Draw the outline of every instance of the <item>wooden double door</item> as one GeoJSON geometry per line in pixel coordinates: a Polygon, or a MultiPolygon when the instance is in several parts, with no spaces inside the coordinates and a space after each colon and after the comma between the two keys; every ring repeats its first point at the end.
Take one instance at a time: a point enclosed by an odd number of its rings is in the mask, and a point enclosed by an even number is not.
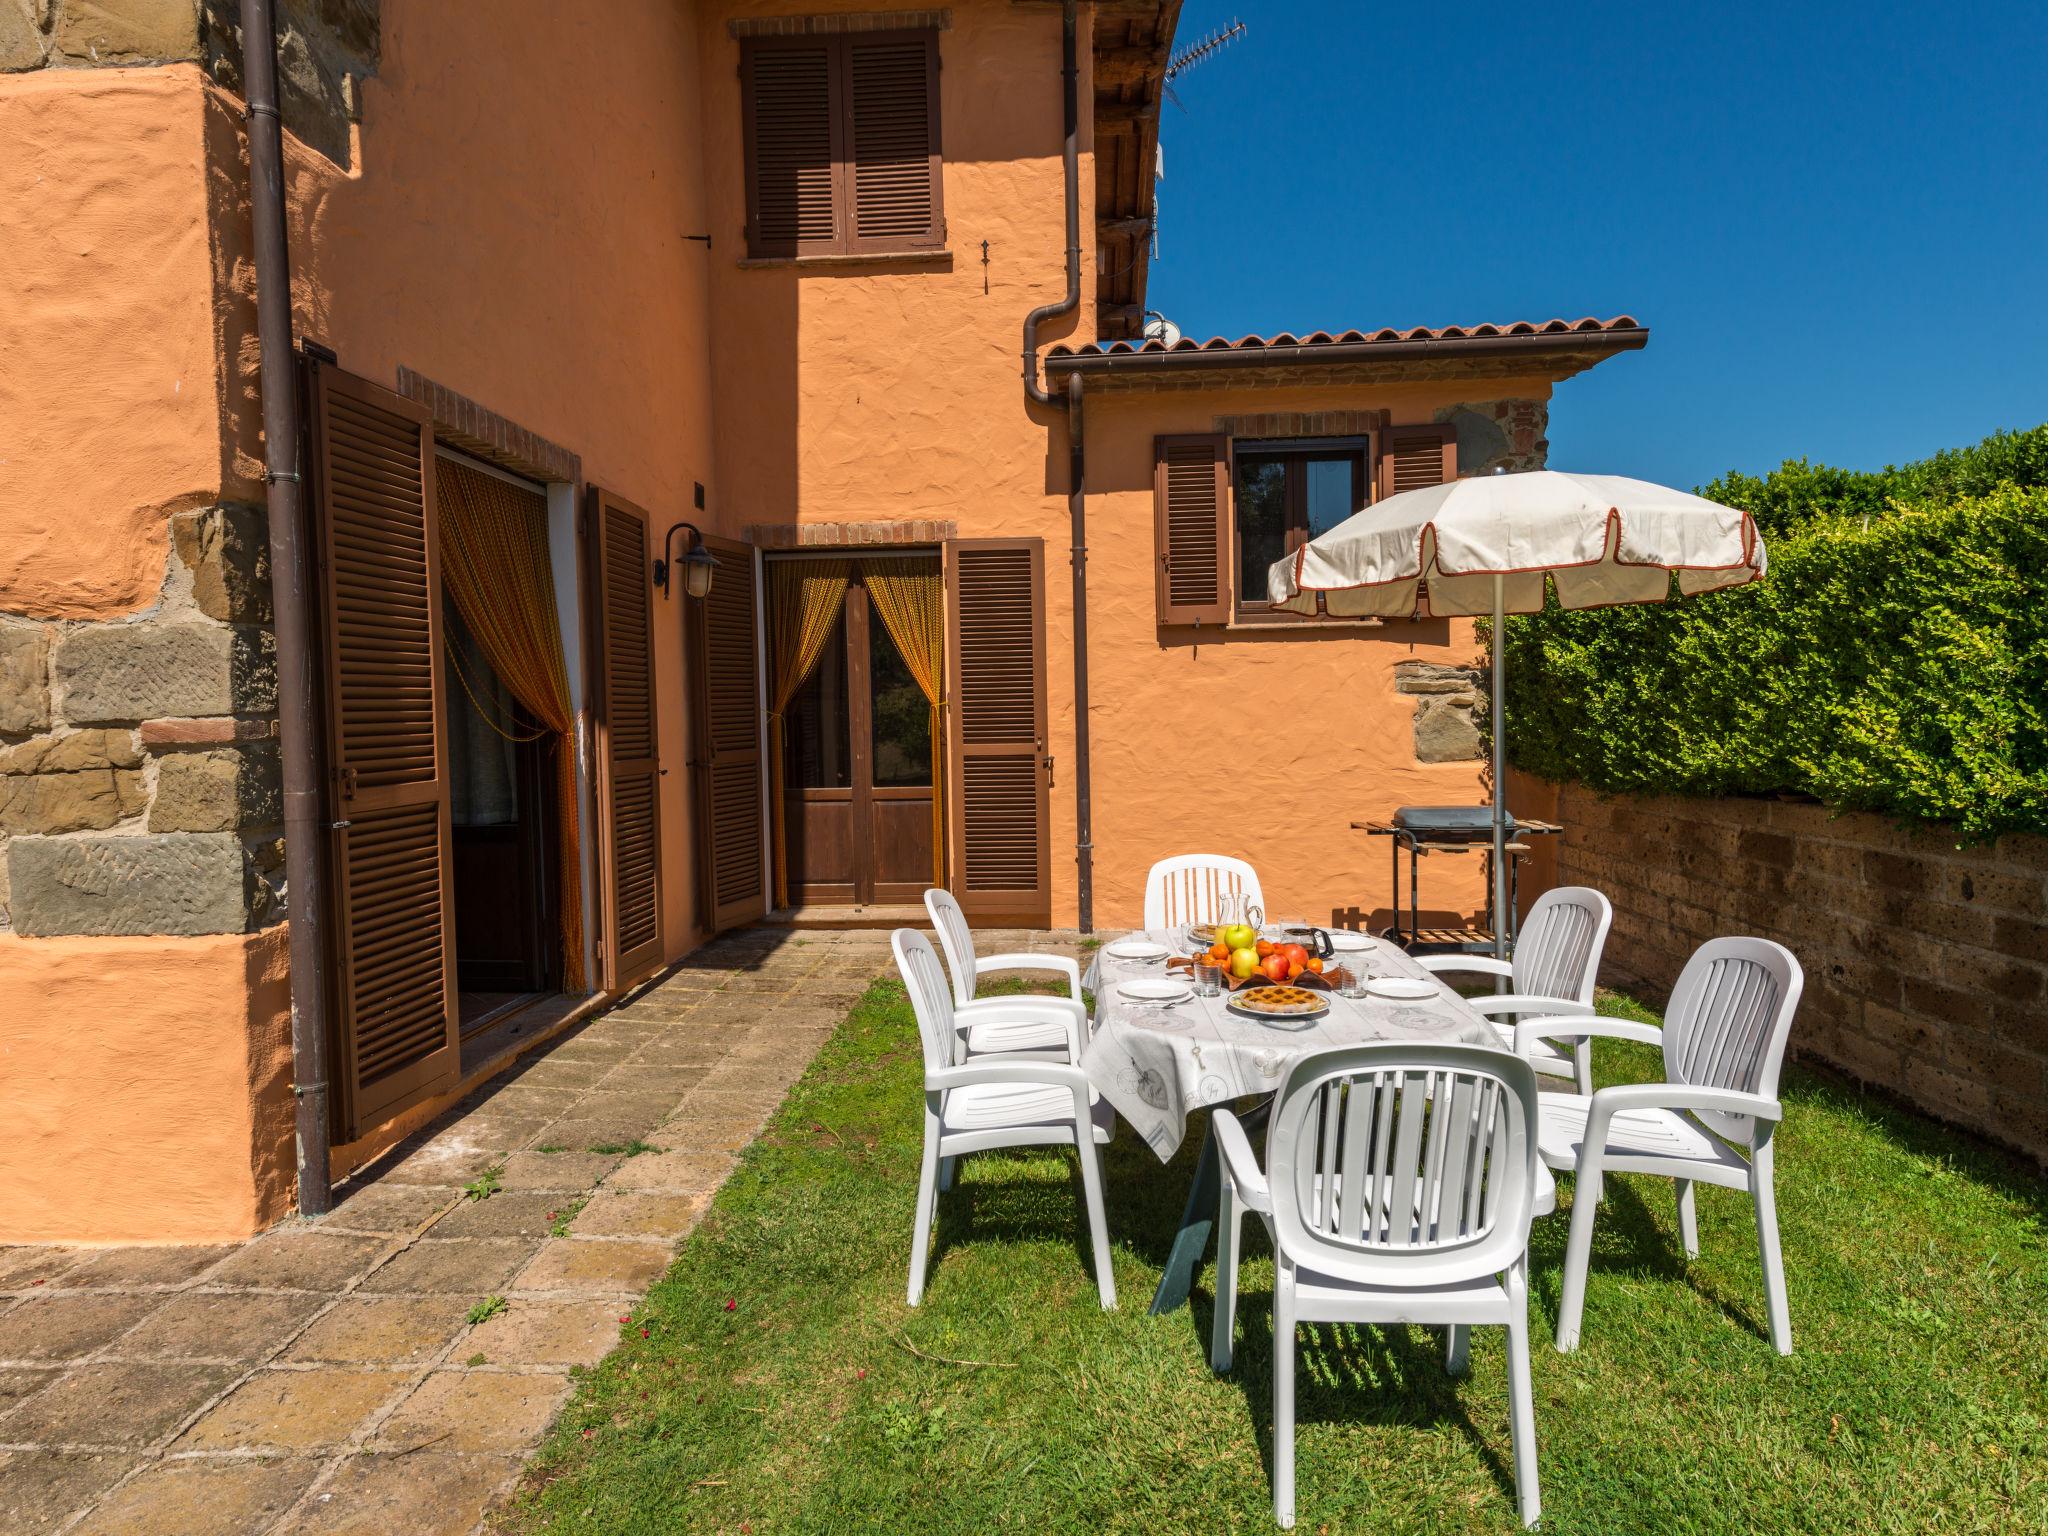
{"type": "Polygon", "coordinates": [[[782,782],[784,854],[789,901],[794,906],[917,904],[934,879],[934,756],[930,704],[873,605],[859,573],[854,576],[819,664],[785,708],[782,782]]]}

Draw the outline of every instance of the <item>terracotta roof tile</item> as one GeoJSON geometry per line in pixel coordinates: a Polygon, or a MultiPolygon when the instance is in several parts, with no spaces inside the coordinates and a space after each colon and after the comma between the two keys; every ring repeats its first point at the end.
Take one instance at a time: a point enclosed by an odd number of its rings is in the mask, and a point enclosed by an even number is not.
{"type": "Polygon", "coordinates": [[[1571,321],[1556,318],[1542,322],[1521,321],[1466,326],[1383,328],[1368,333],[1352,329],[1336,335],[1320,330],[1301,336],[1284,332],[1268,337],[1248,334],[1233,341],[1219,336],[1200,342],[1184,337],[1170,348],[1160,341],[1092,343],[1076,348],[1062,344],[1051,348],[1050,357],[1203,352],[1253,352],[1264,349],[1512,337],[1557,336],[1634,331],[1642,328],[1632,316],[1622,315],[1605,320],[1589,317],[1571,321]]]}

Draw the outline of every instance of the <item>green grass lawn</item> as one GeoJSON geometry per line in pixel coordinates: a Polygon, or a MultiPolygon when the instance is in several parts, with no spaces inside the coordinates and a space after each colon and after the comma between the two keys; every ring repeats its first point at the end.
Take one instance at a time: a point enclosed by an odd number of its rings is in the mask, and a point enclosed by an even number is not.
{"type": "MultiPolygon", "coordinates": [[[[1108,1150],[1106,1175],[1121,1311],[1097,1309],[1070,1154],[981,1155],[940,1201],[933,1276],[921,1309],[903,1303],[921,1129],[920,1059],[908,1001],[895,981],[877,982],[825,1048],[605,1362],[579,1385],[509,1522],[518,1532],[804,1533],[1269,1531],[1271,1256],[1250,1222],[1236,1365],[1221,1379],[1205,1363],[1214,1270],[1202,1270],[1192,1306],[1156,1319],[1145,1308],[1178,1219],[1200,1137],[1165,1167],[1126,1130],[1108,1150]]],[[[1684,1260],[1668,1181],[1611,1175],[1595,1243],[1581,1351],[1567,1358],[1550,1348],[1569,1204],[1534,1227],[1532,1341],[1546,1532],[2048,1532],[2048,1186],[1937,1127],[1795,1070],[1779,1145],[1780,1212],[1798,1353],[1782,1360],[1768,1346],[1751,1205],[1741,1194],[1698,1187],[1702,1258],[1684,1260]]],[[[1502,1334],[1476,1328],[1470,1376],[1446,1379],[1438,1336],[1425,1331],[1305,1327],[1299,1360],[1298,1527],[1305,1532],[1513,1531],[1502,1334]]],[[[1600,1041],[1596,1069],[1602,1083],[1655,1077],[1653,1050],[1600,1041]]],[[[1619,998],[1609,1011],[1653,1017],[1619,998]]]]}

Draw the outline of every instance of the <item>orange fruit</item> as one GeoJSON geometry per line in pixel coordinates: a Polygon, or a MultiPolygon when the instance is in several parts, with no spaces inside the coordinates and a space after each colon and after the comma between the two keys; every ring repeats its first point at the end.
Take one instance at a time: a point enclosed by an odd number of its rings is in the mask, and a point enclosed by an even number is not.
{"type": "Polygon", "coordinates": [[[1258,957],[1262,959],[1269,957],[1273,954],[1275,946],[1268,941],[1261,939],[1256,941],[1255,950],[1258,957]]]}
{"type": "Polygon", "coordinates": [[[1313,973],[1321,973],[1324,968],[1324,962],[1320,957],[1312,956],[1305,961],[1305,969],[1313,973]]]}

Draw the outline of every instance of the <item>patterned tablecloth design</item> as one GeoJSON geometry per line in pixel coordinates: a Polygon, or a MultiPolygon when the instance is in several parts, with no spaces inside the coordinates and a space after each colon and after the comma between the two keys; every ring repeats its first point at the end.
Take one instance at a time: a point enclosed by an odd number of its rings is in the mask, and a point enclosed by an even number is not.
{"type": "MultiPolygon", "coordinates": [[[[1330,1012],[1314,1019],[1269,1022],[1228,1009],[1229,995],[1196,998],[1168,1007],[1124,1000],[1118,982],[1166,975],[1159,962],[1125,961],[1099,949],[1083,981],[1096,997],[1093,1030],[1081,1063],[1092,1084],[1165,1162],[1171,1159],[1184,1137],[1188,1112],[1247,1096],[1273,1094],[1293,1060],[1308,1053],[1337,1046],[1395,1040],[1474,1043],[1499,1048],[1501,1039],[1489,1023],[1397,946],[1375,938],[1365,957],[1374,975],[1414,977],[1431,981],[1438,995],[1423,1001],[1330,997],[1330,1012]]],[[[1174,931],[1128,935],[1161,943],[1176,955],[1189,953],[1185,935],[1174,931]]]]}

